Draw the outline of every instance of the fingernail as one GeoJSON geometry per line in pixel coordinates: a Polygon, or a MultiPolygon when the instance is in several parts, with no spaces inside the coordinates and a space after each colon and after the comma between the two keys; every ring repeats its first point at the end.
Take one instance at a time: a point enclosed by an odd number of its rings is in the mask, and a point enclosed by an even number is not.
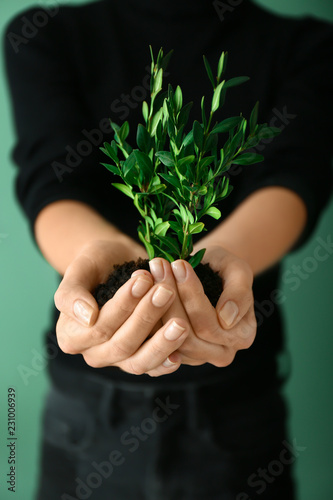
{"type": "Polygon", "coordinates": [[[183,262],[179,261],[177,261],[171,263],[173,273],[178,283],[179,282],[180,283],[185,281],[186,277],[186,268],[183,262]]]}
{"type": "Polygon", "coordinates": [[[177,340],[182,334],[185,330],[186,329],[178,325],[174,320],[165,331],[164,334],[164,335],[167,340],[177,340]]]}
{"type": "Polygon", "coordinates": [[[233,323],[239,312],[237,305],[233,301],[229,301],[224,304],[224,305],[221,311],[220,310],[220,315],[224,322],[229,326],[233,323]]]}
{"type": "Polygon", "coordinates": [[[90,322],[93,312],[93,309],[89,304],[84,301],[80,300],[76,300],[73,307],[74,313],[78,320],[79,320],[87,326],[91,323],[90,322]]]}
{"type": "Polygon", "coordinates": [[[150,270],[156,282],[157,281],[162,281],[164,278],[164,269],[163,262],[160,260],[162,259],[155,259],[149,262],[150,270]]]}
{"type": "Polygon", "coordinates": [[[168,368],[169,367],[176,365],[178,363],[173,363],[169,358],[169,357],[163,362],[163,366],[168,368]]]}
{"type": "Polygon", "coordinates": [[[139,277],[135,282],[133,286],[132,287],[132,295],[136,298],[143,297],[147,292],[151,286],[152,282],[148,280],[141,277],[139,277]]]}
{"type": "Polygon", "coordinates": [[[139,269],[135,271],[131,274],[131,278],[139,275],[140,276],[145,276],[145,274],[143,270],[141,269],[139,269]]]}
{"type": "Polygon", "coordinates": [[[170,299],[173,294],[173,291],[167,289],[161,286],[155,291],[155,292],[152,298],[152,301],[155,306],[160,307],[165,306],[170,299]]]}

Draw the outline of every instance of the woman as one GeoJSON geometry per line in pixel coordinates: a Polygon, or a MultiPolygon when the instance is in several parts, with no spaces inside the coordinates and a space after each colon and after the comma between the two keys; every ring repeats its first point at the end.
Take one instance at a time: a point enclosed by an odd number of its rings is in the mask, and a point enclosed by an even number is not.
{"type": "Polygon", "coordinates": [[[65,6],[42,21],[37,8],[24,13],[31,26],[23,32],[21,15],[7,28],[6,59],[18,137],[14,158],[19,168],[16,187],[18,197],[30,221],[32,233],[44,257],[60,274],[60,285],[56,292],[54,324],[45,341],[59,344],[59,353],[49,366],[52,386],[46,405],[38,499],[189,499],[294,499],[291,468],[297,454],[297,444],[288,439],[285,428],[286,410],[280,391],[287,374],[278,374],[277,357],[283,350],[283,330],[279,307],[278,281],[281,257],[308,240],[331,190],[330,152],[333,27],[312,19],[292,20],[267,13],[247,0],[235,6],[203,0],[172,1],[163,6],[148,0],[103,1],[77,7],[65,6]],[[246,74],[251,82],[228,93],[223,116],[248,115],[256,100],[260,99],[260,121],[282,128],[281,136],[260,146],[265,162],[229,172],[234,191],[221,205],[223,222],[208,220],[206,237],[196,240],[195,249],[206,248],[205,259],[222,276],[224,288],[215,310],[208,302],[191,267],[181,260],[171,265],[161,258],[152,260],[150,272],[140,271],[99,311],[92,294],[94,287],[105,280],[114,264],[147,256],[137,237],[137,214],[131,203],[111,187],[112,177],[99,163],[103,159],[98,146],[112,137],[108,118],[120,123],[127,118],[133,132],[141,118],[141,102],[148,97],[149,43],[155,48],[174,49],[166,80],[182,88],[186,101],[195,101],[192,116],[199,116],[201,95],[210,95],[210,84],[204,73],[202,53],[215,68],[222,49],[230,52],[226,78],[246,74]]]}

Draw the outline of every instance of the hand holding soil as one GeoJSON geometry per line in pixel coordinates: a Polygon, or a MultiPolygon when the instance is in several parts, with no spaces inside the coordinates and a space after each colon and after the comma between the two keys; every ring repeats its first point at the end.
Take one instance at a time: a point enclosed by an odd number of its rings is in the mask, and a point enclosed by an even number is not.
{"type": "Polygon", "coordinates": [[[181,358],[178,354],[171,357],[172,363],[165,360],[182,345],[189,332],[187,323],[180,318],[176,324],[172,319],[162,326],[152,337],[148,339],[154,327],[164,315],[175,298],[175,291],[167,284],[155,285],[149,275],[131,277],[100,310],[91,292],[101,279],[105,279],[105,269],[110,269],[116,243],[111,241],[89,243],[67,269],[63,279],[55,295],[55,305],[61,312],[56,328],[57,337],[60,348],[67,354],[82,354],[87,364],[93,367],[117,366],[130,373],[136,374],[147,373],[154,376],[174,372],[180,365],[181,358]]]}
{"type": "Polygon", "coordinates": [[[182,364],[194,365],[200,365],[208,362],[218,367],[228,366],[233,360],[237,351],[241,349],[247,349],[252,345],[256,332],[256,322],[254,312],[254,302],[252,290],[253,274],[246,262],[218,246],[207,247],[207,259],[214,271],[218,271],[225,286],[215,308],[206,295],[202,283],[190,264],[184,260],[178,260],[170,264],[167,260],[160,258],[153,259],[150,263],[151,272],[155,283],[162,283],[175,287],[176,297],[161,320],[165,322],[174,317],[181,318],[189,324],[189,334],[187,338],[178,350],[182,364]]]}
{"type": "Polygon", "coordinates": [[[171,373],[179,368],[180,364],[200,365],[208,362],[220,367],[230,365],[238,349],[248,348],[253,342],[256,330],[253,307],[252,284],[252,274],[245,262],[219,247],[208,247],[206,257],[214,271],[219,271],[224,283],[224,290],[215,308],[204,292],[202,283],[190,264],[182,259],[171,264],[163,258],[157,258],[150,261],[150,271],[142,269],[135,271],[132,275],[99,310],[91,291],[101,279],[107,265],[110,265],[116,242],[96,242],[85,247],[69,267],[55,295],[56,306],[61,312],[57,325],[57,335],[60,348],[68,354],[82,354],[87,364],[93,367],[117,366],[127,372],[134,374],[146,373],[155,376],[171,373]],[[226,305],[225,314],[222,319],[219,311],[226,305]]]}

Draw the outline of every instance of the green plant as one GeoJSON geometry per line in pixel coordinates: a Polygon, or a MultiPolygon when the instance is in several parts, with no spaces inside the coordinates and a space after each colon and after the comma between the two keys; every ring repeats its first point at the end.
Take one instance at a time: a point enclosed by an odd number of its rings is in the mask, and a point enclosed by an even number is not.
{"type": "Polygon", "coordinates": [[[183,105],[182,89],[178,85],[175,91],[169,84],[167,92],[162,92],[163,74],[173,51],[164,56],[161,48],[155,61],[151,47],[151,59],[150,104],[143,102],[142,113],[145,124],[138,124],[136,138],[137,148],[133,149],[126,141],[129,133],[129,122],[124,122],[121,127],[111,121],[111,125],[114,131],[114,139],[111,143],[105,142],[102,150],[114,163],[101,163],[113,173],[121,177],[123,183],[113,183],[114,186],[132,199],[142,218],[139,222],[138,234],[147,251],[149,260],[157,256],[164,257],[170,262],[178,258],[188,259],[194,268],[202,260],[205,250],[201,250],[189,258],[193,248],[192,236],[205,230],[204,224],[201,220],[205,215],[218,219],[222,216],[216,204],[228,196],[232,189],[225,174],[233,163],[244,165],[254,164],[263,160],[263,156],[252,152],[244,152],[257,145],[263,137],[278,135],[280,129],[257,124],[258,110],[258,102],[254,105],[249,122],[241,115],[224,119],[218,123],[213,123],[214,113],[224,105],[227,89],[246,82],[249,77],[237,77],[226,81],[221,79],[226,67],[227,53],[222,52],[218,65],[216,78],[214,78],[210,65],[204,56],[204,64],[213,89],[209,115],[205,109],[205,96],[201,101],[201,122],[195,120],[187,133],[186,128],[193,102],[183,105]],[[229,134],[222,148],[218,147],[219,134],[229,134]]]}

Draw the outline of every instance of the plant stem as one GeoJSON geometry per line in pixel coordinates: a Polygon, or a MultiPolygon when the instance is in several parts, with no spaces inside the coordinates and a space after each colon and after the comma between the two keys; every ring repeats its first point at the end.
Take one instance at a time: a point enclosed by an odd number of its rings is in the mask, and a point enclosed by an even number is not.
{"type": "Polygon", "coordinates": [[[188,228],[189,222],[187,218],[184,230],[184,238],[182,246],[181,256],[180,257],[181,259],[185,259],[187,256],[187,248],[188,232],[188,228]]]}

